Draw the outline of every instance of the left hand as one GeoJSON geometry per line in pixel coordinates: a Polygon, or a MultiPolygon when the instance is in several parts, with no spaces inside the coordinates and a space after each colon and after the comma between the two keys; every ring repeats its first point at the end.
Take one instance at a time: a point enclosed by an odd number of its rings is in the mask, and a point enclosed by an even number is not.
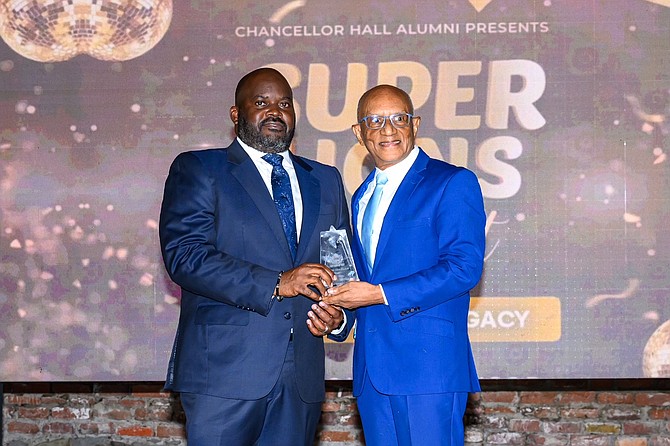
{"type": "Polygon", "coordinates": [[[309,318],[306,322],[309,330],[314,336],[325,336],[334,330],[340,327],[344,319],[344,315],[341,309],[323,302],[312,304],[312,310],[307,313],[309,318]]]}
{"type": "Polygon", "coordinates": [[[319,301],[326,290],[333,282],[335,275],[331,269],[321,264],[309,263],[305,263],[282,274],[279,285],[279,294],[284,297],[294,297],[301,294],[315,301],[319,301]]]}
{"type": "Polygon", "coordinates": [[[327,303],[352,310],[360,307],[377,304],[384,304],[383,294],[380,286],[360,281],[351,281],[339,286],[329,288],[323,297],[323,301],[327,303]]]}

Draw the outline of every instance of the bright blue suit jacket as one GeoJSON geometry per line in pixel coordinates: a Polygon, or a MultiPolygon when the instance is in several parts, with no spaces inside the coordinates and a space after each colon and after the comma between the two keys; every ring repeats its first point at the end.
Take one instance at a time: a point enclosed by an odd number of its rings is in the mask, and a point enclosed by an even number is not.
{"type": "Polygon", "coordinates": [[[485,247],[485,215],[481,191],[476,176],[469,170],[429,158],[422,150],[399,187],[384,218],[372,271],[368,270],[356,224],[360,199],[375,174],[370,174],[352,197],[352,218],[354,223],[353,252],[361,281],[382,285],[389,305],[373,305],[356,310],[357,323],[354,356],[354,395],[360,395],[366,371],[376,389],[381,393],[400,395],[480,391],[479,384],[467,331],[467,321],[470,299],[469,292],[478,282],[482,272],[485,247]]]}
{"type": "Polygon", "coordinates": [[[349,231],[349,214],[341,176],[336,169],[298,156],[291,156],[301,190],[303,217],[296,261],[292,259],[275,205],[255,165],[236,140],[228,148],[186,152],[176,156],[166,181],[160,219],[159,232],[164,263],[172,280],[182,288],[181,308],[176,337],[169,363],[165,388],[172,390],[240,399],[256,399],[268,394],[278,379],[287,350],[291,328],[294,333],[295,366],[300,397],[306,402],[321,402],[324,397],[324,347],[322,338],[313,336],[308,330],[305,321],[313,301],[303,296],[277,301],[271,298],[279,271],[287,270],[306,262],[319,263],[319,234],[332,226],[349,231]]]}

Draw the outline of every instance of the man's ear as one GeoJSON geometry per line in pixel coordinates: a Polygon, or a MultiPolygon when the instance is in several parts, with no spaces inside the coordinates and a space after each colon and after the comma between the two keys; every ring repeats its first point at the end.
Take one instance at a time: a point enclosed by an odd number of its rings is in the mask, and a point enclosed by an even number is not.
{"type": "Polygon", "coordinates": [[[418,117],[412,117],[412,125],[414,134],[415,136],[418,132],[419,127],[420,125],[421,117],[416,116],[418,117]]]}
{"type": "Polygon", "coordinates": [[[235,106],[231,106],[230,111],[230,118],[234,125],[237,126],[238,122],[238,108],[235,106]]]}
{"type": "Polygon", "coordinates": [[[355,124],[353,125],[352,126],[352,130],[358,141],[360,145],[365,146],[365,145],[362,139],[361,134],[362,129],[360,124],[355,124]]]}

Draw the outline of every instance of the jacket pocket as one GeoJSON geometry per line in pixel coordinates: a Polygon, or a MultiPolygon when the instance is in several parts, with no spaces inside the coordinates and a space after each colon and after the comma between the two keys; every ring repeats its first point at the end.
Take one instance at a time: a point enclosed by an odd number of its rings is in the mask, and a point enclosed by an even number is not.
{"type": "Polygon", "coordinates": [[[417,333],[434,335],[452,338],[454,337],[454,324],[449,320],[436,317],[417,314],[398,322],[402,330],[417,333]]]}
{"type": "Polygon", "coordinates": [[[225,305],[202,305],[196,310],[195,321],[196,325],[234,325],[241,326],[248,325],[249,321],[249,312],[225,305]]]}
{"type": "Polygon", "coordinates": [[[394,225],[397,228],[407,229],[411,228],[415,228],[430,227],[431,225],[431,217],[426,217],[424,218],[413,219],[407,220],[397,220],[394,225]]]}

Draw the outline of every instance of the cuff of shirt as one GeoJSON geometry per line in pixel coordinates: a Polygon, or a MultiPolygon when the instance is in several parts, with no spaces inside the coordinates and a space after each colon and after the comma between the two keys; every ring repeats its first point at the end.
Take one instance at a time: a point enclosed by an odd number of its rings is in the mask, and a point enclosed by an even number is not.
{"type": "Polygon", "coordinates": [[[384,302],[384,304],[388,306],[389,305],[388,302],[385,292],[382,285],[380,284],[378,285],[381,290],[384,302]]]}
{"type": "Polygon", "coordinates": [[[340,310],[343,314],[343,321],[340,326],[336,329],[332,330],[330,334],[336,336],[342,333],[342,332],[345,328],[347,323],[347,317],[346,313],[342,310],[340,310]]]}

